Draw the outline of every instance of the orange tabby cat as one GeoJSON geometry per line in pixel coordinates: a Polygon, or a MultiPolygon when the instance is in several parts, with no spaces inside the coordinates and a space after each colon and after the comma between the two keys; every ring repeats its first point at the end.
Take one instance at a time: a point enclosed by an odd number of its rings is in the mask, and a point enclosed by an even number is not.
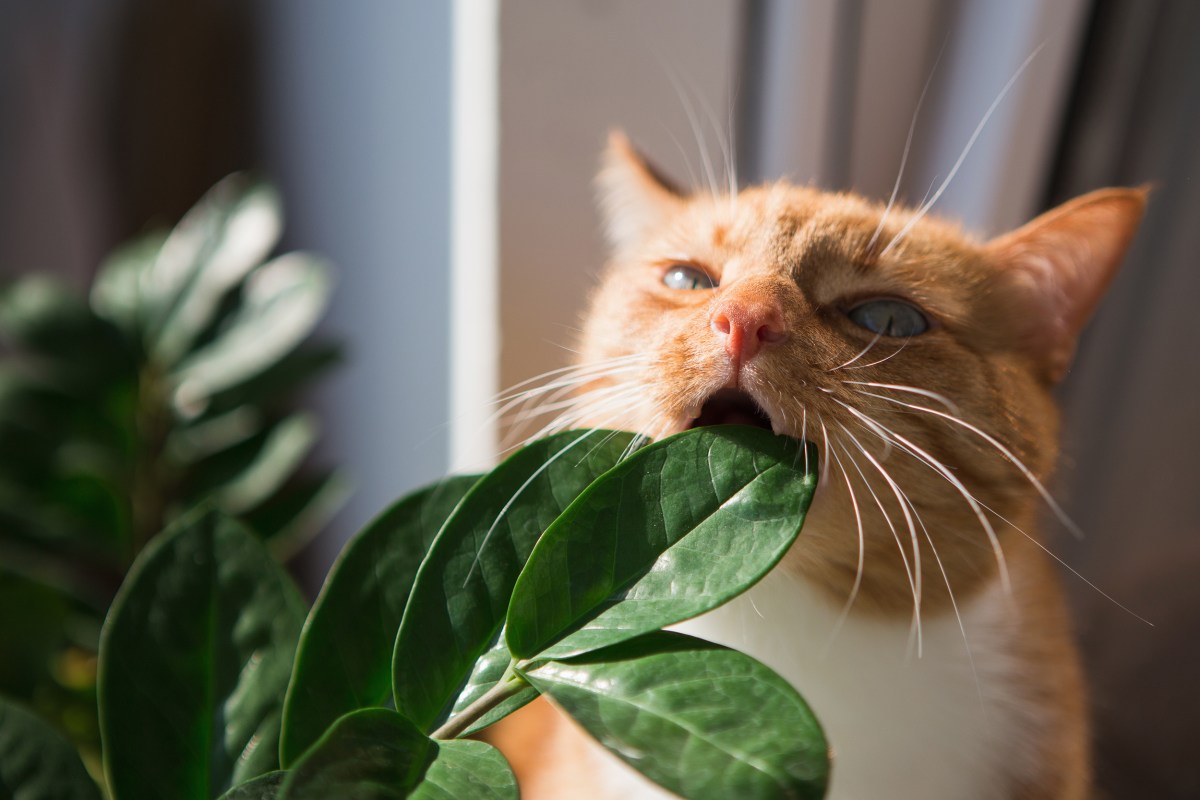
{"type": "MultiPolygon", "coordinates": [[[[586,318],[580,361],[593,370],[572,411],[584,424],[637,430],[656,438],[699,424],[758,423],[819,445],[824,473],[801,538],[780,566],[747,595],[678,629],[746,651],[775,669],[803,693],[825,727],[832,750],[831,798],[970,798],[1083,798],[1089,794],[1088,728],[1082,680],[1055,572],[1033,531],[1056,455],[1057,415],[1051,391],[1069,365],[1077,335],[1119,264],[1144,210],[1145,190],[1108,189],[1078,198],[997,239],[981,243],[920,211],[883,208],[858,197],[777,183],[726,196],[683,195],[662,182],[620,135],[613,135],[600,181],[614,256],[586,318]]],[[[595,745],[543,701],[498,725],[491,738],[510,756],[526,798],[647,798],[668,796],[595,745]]]]}

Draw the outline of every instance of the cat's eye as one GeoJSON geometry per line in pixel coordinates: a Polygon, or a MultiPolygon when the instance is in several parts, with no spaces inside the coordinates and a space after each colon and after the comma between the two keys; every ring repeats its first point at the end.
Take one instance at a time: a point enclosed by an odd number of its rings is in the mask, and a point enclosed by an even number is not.
{"type": "Polygon", "coordinates": [[[698,290],[711,289],[717,287],[717,282],[705,271],[693,266],[682,264],[675,264],[668,269],[662,279],[663,284],[672,289],[687,290],[698,290]]]}
{"type": "Polygon", "coordinates": [[[859,304],[847,311],[847,316],[857,325],[875,334],[892,337],[912,337],[926,332],[930,326],[929,320],[919,309],[907,302],[895,299],[874,299],[859,304]]]}

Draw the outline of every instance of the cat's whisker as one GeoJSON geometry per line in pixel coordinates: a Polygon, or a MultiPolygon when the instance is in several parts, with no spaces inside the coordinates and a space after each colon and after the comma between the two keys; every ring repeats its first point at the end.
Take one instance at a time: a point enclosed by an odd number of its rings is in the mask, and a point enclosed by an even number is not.
{"type": "Polygon", "coordinates": [[[708,148],[708,142],[691,100],[673,69],[667,68],[667,75],[675,90],[687,118],[701,158],[701,162],[710,193],[715,197],[720,195],[719,186],[708,148]]]}
{"type": "Polygon", "coordinates": [[[910,123],[896,179],[891,194],[878,223],[866,247],[866,253],[872,253],[888,217],[896,201],[906,165],[910,152],[916,126],[922,106],[945,49],[946,43],[944,40],[942,45],[922,89],[910,123]]]}
{"type": "Polygon", "coordinates": [[[685,169],[688,175],[688,186],[695,186],[699,183],[698,176],[693,164],[692,160],[683,144],[673,132],[667,129],[667,134],[676,147],[684,163],[685,169]]]}
{"type": "Polygon", "coordinates": [[[840,459],[834,450],[833,455],[842,474],[850,497],[856,523],[858,546],[858,554],[855,578],[847,599],[831,631],[822,651],[822,658],[827,657],[830,649],[841,630],[859,593],[864,573],[865,557],[865,539],[863,523],[859,505],[849,476],[840,459]]]}
{"type": "Polygon", "coordinates": [[[841,369],[845,368],[864,356],[868,352],[873,348],[883,335],[882,331],[876,333],[866,347],[849,360],[825,371],[831,373],[841,369]]]}
{"type": "MultiPolygon", "coordinates": [[[[590,400],[598,400],[614,396],[619,396],[633,393],[641,388],[635,385],[616,384],[591,390],[583,394],[563,399],[555,399],[558,393],[550,398],[546,402],[529,409],[513,415],[513,422],[518,423],[539,417],[560,410],[577,406],[581,398],[585,397],[590,400]]],[[[569,392],[571,387],[567,387],[559,392],[569,392]]]]}
{"type": "Polygon", "coordinates": [[[821,427],[822,437],[825,449],[825,457],[822,461],[821,470],[821,483],[828,483],[828,476],[830,460],[830,442],[828,432],[823,418],[818,413],[818,421],[821,427]]]}
{"type": "Polygon", "coordinates": [[[982,506],[976,498],[945,464],[906,438],[867,416],[855,408],[835,398],[831,398],[856,417],[867,423],[868,427],[883,439],[891,438],[893,442],[926,464],[950,483],[966,501],[980,523],[992,548],[998,567],[1002,587],[1006,595],[1011,597],[1012,589],[1006,560],[996,532],[984,513],[982,506]]]}
{"type": "Polygon", "coordinates": [[[628,396],[609,396],[589,401],[586,396],[567,411],[557,416],[529,439],[537,439],[568,428],[588,418],[599,419],[607,413],[610,419],[616,419],[620,416],[611,416],[612,411],[628,411],[637,405],[637,401],[641,393],[639,387],[635,384],[625,387],[628,392],[628,396]],[[632,399],[636,402],[627,402],[632,399]]]}
{"type": "Polygon", "coordinates": [[[533,393],[543,392],[562,385],[571,385],[582,382],[581,378],[589,378],[602,377],[608,374],[617,374],[633,371],[648,364],[648,359],[640,355],[621,357],[579,366],[571,366],[552,370],[522,381],[509,387],[497,395],[492,403],[503,403],[533,393]],[[538,383],[546,380],[550,383],[538,383]]]}
{"type": "Polygon", "coordinates": [[[540,390],[531,392],[511,400],[495,411],[491,416],[491,422],[506,417],[509,425],[516,421],[535,417],[548,412],[550,406],[569,404],[563,398],[569,395],[582,396],[610,389],[614,387],[600,387],[582,392],[578,391],[580,387],[608,377],[616,377],[614,373],[580,378],[578,381],[567,382],[554,386],[544,392],[540,390]]]}
{"type": "Polygon", "coordinates": [[[960,426],[977,435],[995,448],[1022,473],[1040,495],[1063,525],[1078,539],[1085,537],[1082,531],[1070,518],[1032,471],[1008,448],[997,439],[976,426],[962,419],[960,415],[952,415],[930,408],[904,402],[894,398],[862,392],[917,411],[921,411],[946,420],[960,426]]]}
{"type": "Polygon", "coordinates": [[[894,351],[888,355],[880,359],[864,364],[859,364],[846,367],[846,369],[853,370],[865,369],[873,367],[883,363],[894,357],[904,350],[911,340],[912,337],[906,337],[902,344],[894,351]]]}
{"type": "MultiPolygon", "coordinates": [[[[726,129],[720,123],[716,114],[705,93],[697,91],[693,85],[693,91],[699,102],[714,132],[722,155],[724,171],[724,182],[728,199],[730,213],[735,208],[737,191],[735,178],[733,142],[731,132],[727,136],[726,129]]],[[[728,118],[729,126],[728,130],[732,131],[732,118],[730,113],[728,118]]],[[[714,189],[714,195],[718,194],[714,189]]]]}
{"type": "MultiPolygon", "coordinates": [[[[807,419],[808,415],[806,406],[802,409],[803,417],[802,421],[801,440],[807,443],[807,419]]],[[[809,449],[806,445],[803,449],[804,450],[805,468],[805,473],[808,474],[810,470],[809,455],[809,449]]]]}
{"type": "MultiPolygon", "coordinates": [[[[981,708],[985,705],[982,686],[965,626],[949,576],[932,537],[918,514],[918,520],[921,526],[924,537],[929,546],[946,588],[948,598],[960,632],[981,708]]],[[[912,512],[917,513],[914,506],[912,512]]]]}
{"type": "Polygon", "coordinates": [[[906,522],[913,548],[913,559],[911,568],[897,529],[884,505],[876,493],[851,453],[846,453],[873,497],[895,539],[908,576],[913,598],[913,627],[916,635],[918,658],[923,655],[923,638],[921,628],[922,581],[921,554],[913,518],[906,503],[907,497],[885,469],[868,451],[846,426],[839,423],[839,425],[861,453],[867,458],[888,484],[896,498],[906,522]]]}
{"type": "Polygon", "coordinates": [[[603,427],[615,428],[626,427],[615,423],[628,415],[637,405],[638,393],[631,392],[628,397],[614,398],[606,398],[594,403],[579,405],[575,411],[562,414],[537,433],[533,438],[540,438],[570,428],[585,420],[604,420],[603,427]]]}
{"type": "Polygon", "coordinates": [[[956,175],[989,120],[1005,97],[1019,78],[1045,46],[1044,41],[1025,59],[1002,89],[985,113],[947,176],[932,197],[924,203],[920,207],[883,250],[880,255],[885,255],[904,239],[908,233],[925,215],[941,196],[956,175]]]}
{"type": "MultiPolygon", "coordinates": [[[[962,416],[959,407],[951,400],[943,395],[929,390],[902,384],[891,384],[863,381],[843,381],[844,384],[854,386],[865,386],[915,394],[925,397],[941,404],[951,412],[957,419],[962,416]]],[[[854,390],[861,394],[887,400],[895,399],[860,390],[854,390]]]]}
{"type": "Polygon", "coordinates": [[[1151,627],[1156,627],[1153,623],[1136,613],[1103,590],[1039,541],[1013,522],[989,507],[984,506],[991,513],[1026,538],[1037,547],[1093,590],[1120,609],[1134,618],[1151,627]]]}

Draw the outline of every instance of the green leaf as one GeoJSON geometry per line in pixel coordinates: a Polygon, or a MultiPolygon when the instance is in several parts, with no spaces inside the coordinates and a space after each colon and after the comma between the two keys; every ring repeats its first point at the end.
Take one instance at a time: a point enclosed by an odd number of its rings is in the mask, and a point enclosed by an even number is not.
{"type": "Polygon", "coordinates": [[[407,496],[380,515],[346,546],[336,561],[307,620],[299,644],[285,706],[280,762],[289,767],[339,717],[352,710],[383,705],[390,700],[393,645],[416,572],[438,530],[478,477],[470,476],[448,479],[407,496]]]}
{"type": "Polygon", "coordinates": [[[527,445],[478,482],[444,526],[420,568],[396,640],[393,685],[396,707],[424,731],[431,731],[463,707],[462,698],[479,696],[500,676],[487,674],[487,683],[470,684],[477,660],[494,648],[503,648],[502,627],[513,584],[541,533],[596,477],[611,468],[631,446],[632,434],[603,431],[569,431],[527,445]]]}
{"type": "Polygon", "coordinates": [[[132,338],[139,337],[144,320],[152,309],[147,309],[143,293],[150,272],[168,235],[166,231],[156,231],[119,246],[102,263],[93,282],[90,299],[91,306],[96,313],[121,328],[132,338]]]}
{"type": "Polygon", "coordinates": [[[515,777],[505,758],[497,749],[481,741],[453,740],[437,742],[438,752],[425,774],[422,782],[417,785],[409,796],[411,800],[507,800],[518,800],[519,793],[515,777]]]}
{"type": "Polygon", "coordinates": [[[184,418],[195,416],[204,411],[212,395],[243,382],[264,370],[294,349],[316,324],[328,301],[331,285],[327,267],[314,257],[298,253],[279,257],[256,271],[245,282],[241,305],[215,340],[190,355],[172,371],[175,387],[173,402],[176,409],[184,418]]]}
{"type": "Polygon", "coordinates": [[[316,415],[300,413],[288,417],[249,441],[213,458],[218,472],[226,472],[218,484],[207,486],[203,496],[212,498],[224,512],[239,515],[256,507],[277,491],[295,472],[316,443],[318,436],[316,415]]]}
{"type": "Polygon", "coordinates": [[[299,760],[283,785],[280,800],[326,800],[333,798],[384,800],[415,798],[422,800],[515,800],[518,796],[514,777],[503,757],[492,747],[481,742],[463,741],[438,742],[428,738],[400,714],[388,709],[364,709],[344,716],[299,760]]]}
{"type": "Polygon", "coordinates": [[[374,800],[400,800],[409,796],[410,790],[421,781],[437,753],[437,744],[419,731],[406,719],[391,709],[370,708],[353,712],[338,719],[320,739],[291,768],[278,796],[283,800],[329,800],[333,798],[358,798],[374,800]]]}
{"type": "Polygon", "coordinates": [[[220,800],[275,800],[281,790],[282,785],[287,776],[286,772],[277,770],[265,774],[237,786],[220,796],[220,800]]]}
{"type": "Polygon", "coordinates": [[[343,505],[352,492],[352,483],[342,470],[308,475],[300,475],[286,484],[276,495],[243,516],[243,520],[267,540],[272,553],[282,561],[286,561],[323,529],[343,505]]]}
{"type": "Polygon", "coordinates": [[[324,342],[307,342],[280,358],[262,371],[238,384],[222,390],[211,398],[210,410],[228,411],[247,404],[266,405],[277,403],[280,397],[301,387],[343,361],[342,349],[337,345],[324,342]]]}
{"type": "MultiPolygon", "coordinates": [[[[279,236],[280,224],[277,199],[269,188],[256,183],[245,174],[233,174],[220,181],[201,198],[168,234],[156,251],[150,250],[149,241],[140,263],[130,251],[123,260],[139,263],[136,298],[139,308],[140,327],[146,336],[147,348],[152,350],[164,327],[184,303],[199,274],[206,271],[212,262],[258,263],[279,236]]],[[[106,277],[117,288],[129,288],[128,278],[106,277]]]]}
{"type": "Polygon", "coordinates": [[[235,521],[208,510],[187,516],[151,543],[137,560],[113,604],[102,633],[99,672],[100,711],[106,773],[115,800],[170,797],[211,798],[241,782],[277,768],[280,715],[295,646],[305,613],[305,603],[282,568],[270,557],[260,541],[235,521]]]}
{"type": "Polygon", "coordinates": [[[42,365],[59,382],[88,392],[132,375],[134,368],[133,356],[116,328],[93,313],[89,306],[61,283],[41,275],[29,275],[0,293],[0,331],[21,347],[43,359],[42,365]]]}
{"type": "Polygon", "coordinates": [[[695,616],[720,605],[750,587],[776,564],[797,537],[817,482],[815,449],[804,455],[801,442],[746,425],[698,428],[654,443],[624,461],[586,491],[542,537],[515,586],[507,620],[507,647],[518,658],[560,658],[615,643],[695,616]]]}
{"type": "Polygon", "coordinates": [[[0,697],[0,792],[12,800],[101,800],[100,791],[87,772],[79,756],[65,737],[35,715],[0,697]]]}
{"type": "Polygon", "coordinates": [[[823,732],[808,706],[784,679],[745,654],[679,634],[656,632],[566,661],[548,661],[521,674],[613,753],[660,785],[691,800],[726,800],[730,798],[823,798],[829,774],[828,748],[823,732]]]}
{"type": "Polygon", "coordinates": [[[212,322],[224,297],[263,261],[277,242],[282,228],[280,204],[277,193],[266,184],[250,182],[245,176],[234,175],[219,183],[184,220],[164,245],[156,265],[160,272],[172,257],[178,255],[180,264],[189,267],[177,275],[184,283],[157,333],[152,352],[159,364],[173,364],[187,352],[200,335],[212,322]]]}

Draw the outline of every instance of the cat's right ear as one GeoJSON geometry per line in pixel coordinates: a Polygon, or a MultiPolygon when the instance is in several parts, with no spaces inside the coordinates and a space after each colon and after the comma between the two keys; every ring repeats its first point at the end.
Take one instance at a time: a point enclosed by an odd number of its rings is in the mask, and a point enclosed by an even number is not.
{"type": "Polygon", "coordinates": [[[684,196],[638,153],[622,131],[611,131],[601,169],[596,178],[599,203],[604,220],[607,239],[614,252],[627,251],[637,245],[649,231],[658,227],[670,216],[678,211],[684,203],[684,196]]]}

